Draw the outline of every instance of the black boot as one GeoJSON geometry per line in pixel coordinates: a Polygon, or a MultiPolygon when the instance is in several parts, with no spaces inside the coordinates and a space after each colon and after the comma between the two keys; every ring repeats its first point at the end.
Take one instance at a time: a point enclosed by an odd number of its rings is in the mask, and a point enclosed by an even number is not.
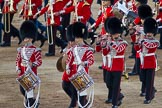
{"type": "Polygon", "coordinates": [[[0,45],[2,47],[10,47],[11,45],[11,38],[10,33],[4,33],[3,39],[3,43],[0,45]]]}
{"type": "Polygon", "coordinates": [[[108,99],[104,102],[107,104],[108,104],[112,103],[112,99],[108,99]]]}
{"type": "Polygon", "coordinates": [[[127,74],[130,76],[138,75],[138,73],[133,71],[132,71],[127,74]]]}
{"type": "Polygon", "coordinates": [[[55,56],[55,45],[53,44],[54,45],[49,45],[48,49],[48,53],[45,53],[45,56],[55,56]]]}
{"type": "Polygon", "coordinates": [[[10,43],[5,42],[0,45],[2,47],[10,47],[11,45],[11,43],[10,43]]]}
{"type": "Polygon", "coordinates": [[[118,106],[113,105],[112,108],[118,108],[118,106]]]}

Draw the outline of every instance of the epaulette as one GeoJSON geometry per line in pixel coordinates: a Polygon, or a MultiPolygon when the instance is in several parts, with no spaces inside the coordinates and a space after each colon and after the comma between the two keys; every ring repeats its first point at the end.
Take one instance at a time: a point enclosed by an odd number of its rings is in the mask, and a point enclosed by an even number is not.
{"type": "Polygon", "coordinates": [[[120,44],[124,44],[123,43],[128,45],[128,42],[122,39],[121,38],[122,42],[121,40],[120,44]]]}
{"type": "Polygon", "coordinates": [[[128,45],[128,42],[124,40],[123,41],[124,43],[128,45]]]}
{"type": "Polygon", "coordinates": [[[41,51],[41,48],[36,48],[35,52],[36,51],[41,51]]]}
{"type": "Polygon", "coordinates": [[[94,48],[90,47],[88,47],[88,50],[94,52],[95,52],[94,48]]]}
{"type": "Polygon", "coordinates": [[[151,41],[151,42],[155,42],[159,43],[160,42],[156,39],[152,40],[151,41]]]}
{"type": "Polygon", "coordinates": [[[18,49],[17,47],[17,52],[20,52],[21,51],[21,47],[19,47],[18,49]]]}
{"type": "Polygon", "coordinates": [[[83,7],[87,5],[91,5],[87,2],[86,2],[81,6],[83,7]]]}

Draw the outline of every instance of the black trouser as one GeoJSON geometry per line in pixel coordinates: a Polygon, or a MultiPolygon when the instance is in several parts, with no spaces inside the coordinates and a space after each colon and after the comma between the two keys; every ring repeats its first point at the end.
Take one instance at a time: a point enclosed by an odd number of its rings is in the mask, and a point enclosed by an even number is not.
{"type": "Polygon", "coordinates": [[[7,20],[3,20],[4,26],[3,29],[4,27],[4,34],[3,39],[4,43],[8,43],[11,44],[11,37],[12,33],[11,35],[13,28],[16,28],[12,26],[11,25],[14,15],[14,12],[13,14],[11,13],[5,13],[7,14],[3,14],[3,19],[5,18],[7,20]],[[6,31],[5,28],[8,28],[6,31]],[[8,30],[10,29],[10,31],[8,30]],[[9,19],[10,19],[10,20],[9,21],[9,19]],[[5,23],[5,21],[6,21],[6,22],[5,23]],[[9,27],[10,25],[10,28],[9,27]]]}
{"type": "Polygon", "coordinates": [[[132,51],[131,52],[133,56],[136,56],[136,51],[134,47],[134,43],[132,41],[132,51]]]}
{"type": "Polygon", "coordinates": [[[59,46],[63,49],[67,46],[67,42],[66,42],[62,39],[61,39],[56,36],[57,28],[59,26],[54,26],[56,25],[52,26],[52,35],[51,32],[51,26],[46,26],[49,28],[47,30],[49,31],[46,33],[50,33],[48,35],[48,39],[51,40],[49,41],[50,43],[49,42],[48,53],[53,53],[55,56],[55,45],[59,46]],[[51,41],[53,41],[53,44],[51,44],[51,42],[50,41],[51,41]],[[53,40],[50,38],[53,37],[53,40]]]}
{"type": "Polygon", "coordinates": [[[134,68],[136,69],[132,69],[135,71],[133,72],[137,72],[139,76],[139,78],[142,84],[141,85],[141,93],[145,93],[145,88],[146,88],[144,83],[143,80],[144,80],[142,75],[140,66],[141,62],[140,63],[140,58],[135,58],[135,63],[134,68]]]}
{"type": "Polygon", "coordinates": [[[151,100],[154,94],[154,81],[155,73],[155,69],[141,69],[141,73],[143,81],[144,86],[146,87],[146,97],[145,95],[146,100],[151,100]]]}
{"type": "Polygon", "coordinates": [[[110,73],[105,69],[103,69],[103,79],[105,83],[107,88],[108,88],[108,97],[106,98],[111,99],[112,99],[112,87],[110,81],[110,73]]]}
{"type": "Polygon", "coordinates": [[[26,106],[28,106],[28,101],[30,106],[31,106],[35,103],[35,99],[33,98],[29,98],[27,99],[27,97],[25,92],[26,92],[22,86],[20,84],[20,91],[22,94],[27,100],[26,102],[26,106]]]}
{"type": "Polygon", "coordinates": [[[107,78],[107,70],[105,69],[103,69],[103,80],[106,84],[107,78]]]}
{"type": "Polygon", "coordinates": [[[24,88],[20,85],[20,91],[24,97],[26,97],[24,88]]]}
{"type": "Polygon", "coordinates": [[[70,13],[68,14],[62,15],[62,21],[61,22],[63,27],[63,31],[62,40],[63,38],[66,42],[67,41],[66,36],[66,28],[70,23],[70,18],[71,14],[70,13]]]}
{"type": "MultiPolygon", "coordinates": [[[[66,94],[71,98],[71,102],[69,107],[75,107],[77,102],[77,96],[78,98],[77,93],[77,92],[75,88],[72,84],[71,82],[63,81],[62,82],[62,87],[66,94]]],[[[79,96],[80,102],[80,103],[82,106],[86,105],[87,101],[86,96],[79,96]]]]}
{"type": "Polygon", "coordinates": [[[140,70],[141,72],[140,67],[140,58],[135,58],[135,61],[132,72],[135,73],[136,73],[140,74],[140,70]]]}
{"type": "Polygon", "coordinates": [[[71,82],[63,81],[62,82],[62,87],[65,92],[71,99],[70,106],[68,107],[76,107],[77,99],[77,92],[75,88],[74,87],[71,82]]]}
{"type": "Polygon", "coordinates": [[[111,72],[108,72],[107,77],[107,86],[109,89],[109,94],[108,98],[109,96],[112,97],[112,103],[114,106],[118,104],[118,101],[120,93],[120,85],[122,72],[118,71],[114,72],[115,71],[111,72]]]}

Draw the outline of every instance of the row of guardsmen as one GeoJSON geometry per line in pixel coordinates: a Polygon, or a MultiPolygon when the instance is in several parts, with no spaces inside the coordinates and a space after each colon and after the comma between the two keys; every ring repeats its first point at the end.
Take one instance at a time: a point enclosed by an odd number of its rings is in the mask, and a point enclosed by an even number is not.
{"type": "MultiPolygon", "coordinates": [[[[19,13],[20,14],[19,16],[23,18],[25,20],[32,20],[37,26],[40,30],[38,30],[37,40],[41,40],[41,44],[40,46],[41,48],[48,37],[48,41],[49,45],[48,53],[46,53],[46,56],[51,56],[55,55],[55,45],[60,46],[62,50],[61,51],[67,46],[67,42],[66,37],[65,28],[69,25],[70,21],[70,13],[75,10],[75,20],[78,21],[78,20],[86,24],[89,19],[91,15],[91,8],[92,0],[80,1],[77,2],[72,0],[49,0],[47,5],[44,7],[40,9],[42,5],[42,0],[25,0],[19,13]],[[40,15],[44,14],[46,13],[45,19],[46,21],[46,27],[42,26],[41,21],[40,23],[37,19],[40,15]],[[57,32],[58,31],[60,32],[61,36],[56,36],[57,32]],[[43,33],[46,32],[45,34],[43,33]]],[[[17,10],[17,6],[20,1],[21,0],[2,0],[0,3],[1,3],[2,13],[4,20],[3,18],[3,23],[2,28],[4,28],[4,34],[1,39],[3,39],[1,45],[2,47],[11,46],[11,36],[16,37],[16,35],[19,39],[19,45],[22,41],[19,35],[19,30],[15,29],[17,28],[12,25],[13,15],[19,10],[17,10]]],[[[33,42],[35,41],[34,39],[33,42]]]]}
{"type": "MultiPolygon", "coordinates": [[[[91,17],[92,13],[91,11],[91,7],[93,0],[84,0],[86,1],[79,0],[78,2],[71,0],[49,0],[47,6],[46,4],[44,8],[40,9],[42,5],[42,0],[25,0],[21,10],[19,11],[21,17],[22,15],[25,20],[33,20],[37,25],[40,29],[41,31],[40,33],[38,32],[37,40],[41,40],[41,45],[39,46],[43,46],[44,42],[47,40],[47,36],[43,36],[42,33],[43,32],[47,29],[48,33],[48,35],[52,35],[56,38],[52,38],[52,37],[53,36],[48,36],[51,37],[49,42],[50,46],[47,55],[55,55],[55,45],[61,46],[62,50],[67,45],[65,29],[69,24],[70,22],[70,12],[75,11],[75,16],[78,17],[74,19],[77,21],[78,20],[84,23],[86,25],[91,18],[91,24],[93,24],[91,28],[95,29],[99,26],[100,22],[100,18],[102,22],[104,22],[103,18],[99,17],[103,15],[102,13],[105,13],[104,18],[109,17],[109,14],[112,14],[111,9],[115,3],[116,4],[119,0],[109,0],[107,1],[110,1],[110,4],[105,4],[101,3],[100,13],[97,18],[96,21],[91,17]],[[38,20],[37,22],[37,17],[43,14],[48,11],[47,18],[47,28],[42,26],[42,25],[38,20]],[[56,37],[56,30],[59,30],[61,34],[61,39],[56,37]],[[54,34],[51,34],[51,27],[49,28],[50,25],[54,25],[57,26],[52,28],[57,28],[52,30],[54,34]],[[55,39],[55,41],[53,45],[51,41],[51,40],[54,41],[51,39],[55,39]],[[105,8],[109,8],[110,9],[105,9],[105,8]],[[64,44],[59,44],[59,43],[63,43],[64,44]],[[40,10],[39,12],[37,11],[40,10]],[[86,14],[85,12],[86,9],[86,14]]],[[[21,38],[20,38],[18,30],[11,24],[14,15],[17,11],[17,6],[20,1],[21,0],[1,0],[0,3],[4,18],[4,27],[1,23],[1,28],[4,28],[4,32],[3,41],[1,45],[2,46],[11,46],[11,36],[16,37],[16,35],[19,39],[19,45],[21,42],[21,38]]],[[[137,12],[138,5],[143,4],[147,4],[147,0],[127,0],[124,2],[130,3],[130,1],[132,5],[130,8],[131,11],[137,12]]],[[[155,2],[159,5],[156,5],[158,9],[159,7],[157,19],[158,18],[159,20],[161,17],[160,9],[161,1],[157,1],[155,2]]],[[[135,57],[134,49],[130,58],[135,57]]],[[[102,0],[104,2],[108,0],[106,0],[102,0]]],[[[161,48],[161,44],[159,48],[161,48]]],[[[160,40],[162,40],[161,37],[160,40]]]]}

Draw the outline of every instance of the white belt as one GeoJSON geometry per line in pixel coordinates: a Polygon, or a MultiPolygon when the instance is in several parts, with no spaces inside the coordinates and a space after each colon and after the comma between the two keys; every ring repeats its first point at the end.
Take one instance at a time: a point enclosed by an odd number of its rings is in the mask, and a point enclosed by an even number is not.
{"type": "Polygon", "coordinates": [[[151,56],[156,54],[154,53],[150,53],[146,54],[140,53],[140,57],[142,68],[144,64],[144,57],[147,56],[151,56]]]}
{"type": "Polygon", "coordinates": [[[77,19],[83,19],[83,16],[77,16],[77,19]]]}
{"type": "Polygon", "coordinates": [[[112,56],[108,54],[107,56],[108,58],[108,67],[111,68],[112,64],[112,59],[115,58],[124,58],[124,55],[118,56],[112,56]]]}
{"type": "Polygon", "coordinates": [[[154,53],[147,53],[149,54],[144,54],[144,56],[152,56],[156,54],[154,53]]]}
{"type": "Polygon", "coordinates": [[[124,58],[124,55],[120,55],[122,56],[112,56],[112,58],[124,58]]]}

